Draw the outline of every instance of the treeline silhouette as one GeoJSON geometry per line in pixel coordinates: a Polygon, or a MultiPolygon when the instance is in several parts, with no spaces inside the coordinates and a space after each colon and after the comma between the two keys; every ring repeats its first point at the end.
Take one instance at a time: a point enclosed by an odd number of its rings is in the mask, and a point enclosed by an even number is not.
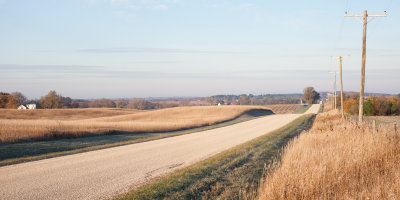
{"type": "MultiPolygon", "coordinates": [[[[65,97],[53,90],[52,89],[49,93],[43,96],[39,99],[29,99],[21,93],[19,92],[10,93],[0,92],[0,108],[16,109],[19,105],[28,104],[36,104],[38,109],[51,109],[74,108],[119,108],[132,109],[147,110],[173,107],[198,105],[199,98],[189,99],[191,98],[183,98],[179,100],[174,99],[173,101],[167,100],[164,101],[160,100],[155,100],[153,101],[139,98],[125,99],[108,99],[104,98],[88,100],[86,99],[73,99],[69,97],[65,97]]],[[[211,96],[201,100],[203,102],[199,105],[265,105],[280,104],[299,104],[303,94],[269,94],[261,95],[243,94],[241,95],[219,95],[211,96]]]]}
{"type": "Polygon", "coordinates": [[[217,104],[226,105],[260,105],[283,104],[299,104],[302,97],[302,94],[271,94],[259,95],[247,94],[244,94],[240,95],[218,95],[207,97],[206,100],[209,103],[213,105],[217,104]]]}
{"type": "MultiPolygon", "coordinates": [[[[364,115],[369,116],[389,116],[400,115],[400,94],[395,96],[388,96],[382,95],[378,97],[376,96],[370,96],[365,98],[364,105],[364,115]]],[[[344,95],[344,111],[349,114],[354,115],[358,115],[359,111],[359,95],[355,94],[350,94],[348,95],[344,95]]],[[[340,105],[340,97],[338,97],[338,108],[340,105]]]]}
{"type": "MultiPolygon", "coordinates": [[[[163,102],[153,102],[143,99],[138,98],[130,99],[119,99],[115,100],[109,99],[104,98],[91,100],[77,99],[72,99],[69,97],[65,97],[53,90],[46,95],[38,99],[30,100],[20,92],[8,93],[4,92],[0,92],[0,108],[15,109],[20,105],[27,104],[36,104],[38,109],[51,109],[74,108],[123,108],[132,109],[147,110],[181,106],[180,102],[175,103],[163,102]]],[[[181,103],[186,105],[187,105],[186,101],[181,103]]]]}

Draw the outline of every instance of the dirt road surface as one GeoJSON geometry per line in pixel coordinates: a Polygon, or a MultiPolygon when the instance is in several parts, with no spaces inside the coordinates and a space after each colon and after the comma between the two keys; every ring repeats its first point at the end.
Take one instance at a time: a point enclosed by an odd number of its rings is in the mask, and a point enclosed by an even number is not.
{"type": "Polygon", "coordinates": [[[303,114],[317,114],[320,108],[320,105],[318,104],[314,104],[303,114]]]}
{"type": "MultiPolygon", "coordinates": [[[[142,184],[151,179],[187,166],[228,149],[277,129],[298,118],[302,114],[283,114],[281,115],[272,115],[229,126],[201,132],[146,142],[65,156],[7,166],[0,167],[0,199],[107,199],[124,192],[128,189],[142,184]]],[[[317,113],[320,105],[313,105],[306,113],[317,113]]]]}

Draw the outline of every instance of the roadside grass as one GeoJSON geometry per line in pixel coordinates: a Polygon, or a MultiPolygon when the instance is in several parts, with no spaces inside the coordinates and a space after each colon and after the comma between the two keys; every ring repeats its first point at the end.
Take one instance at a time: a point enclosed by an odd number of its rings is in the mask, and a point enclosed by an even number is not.
{"type": "Polygon", "coordinates": [[[117,198],[122,199],[245,199],[254,198],[257,194],[257,189],[265,167],[280,157],[282,149],[292,138],[298,135],[304,130],[308,130],[312,126],[315,114],[309,114],[298,118],[289,124],[277,130],[214,156],[191,166],[177,171],[148,185],[143,186],[133,190],[117,198]]]}
{"type": "Polygon", "coordinates": [[[325,103],[322,103],[320,106],[318,113],[319,115],[319,113],[323,113],[325,108],[325,103]]]}
{"type": "Polygon", "coordinates": [[[306,112],[312,105],[313,104],[308,104],[310,105],[299,105],[301,106],[297,108],[293,113],[294,114],[302,114],[306,112]]]}
{"type": "Polygon", "coordinates": [[[0,166],[13,164],[30,161],[78,153],[107,148],[130,144],[142,142],[175,136],[213,129],[231,125],[268,115],[273,114],[270,110],[264,110],[254,109],[246,112],[235,118],[234,119],[212,125],[199,127],[185,130],[168,132],[148,133],[124,133],[112,135],[105,135],[89,137],[53,140],[47,141],[39,141],[5,144],[0,144],[0,166]]]}
{"type": "Polygon", "coordinates": [[[269,173],[265,176],[259,189],[259,195],[257,199],[341,199],[400,199],[400,147],[400,137],[398,132],[384,128],[374,131],[369,123],[354,122],[342,119],[338,110],[333,110],[318,115],[311,129],[290,142],[285,148],[281,161],[273,164],[269,173]]]}

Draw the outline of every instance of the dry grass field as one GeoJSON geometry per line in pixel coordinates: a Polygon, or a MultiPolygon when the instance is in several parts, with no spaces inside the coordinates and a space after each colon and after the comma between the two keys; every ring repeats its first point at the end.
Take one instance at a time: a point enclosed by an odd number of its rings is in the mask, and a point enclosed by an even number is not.
{"type": "Polygon", "coordinates": [[[318,115],[313,127],[310,131],[301,135],[286,147],[281,162],[276,162],[271,173],[267,174],[259,191],[259,199],[400,199],[400,136],[391,131],[382,129],[375,134],[368,124],[358,124],[340,119],[338,111],[332,111],[318,115]]]}
{"type": "Polygon", "coordinates": [[[223,106],[219,107],[213,106],[203,106],[201,107],[180,107],[157,110],[146,111],[108,109],[71,109],[49,110],[1,110],[0,119],[0,143],[7,143],[28,140],[42,140],[62,138],[71,138],[102,134],[110,134],[118,132],[153,132],[177,130],[214,124],[220,122],[232,119],[248,111],[258,109],[268,110],[264,107],[250,106],[223,106]]]}
{"type": "Polygon", "coordinates": [[[96,108],[86,108],[82,109],[46,109],[28,110],[6,109],[0,109],[0,119],[20,119],[47,120],[45,119],[52,120],[74,120],[94,118],[103,117],[107,117],[121,115],[132,114],[142,112],[144,112],[139,110],[125,109],[96,108]]]}

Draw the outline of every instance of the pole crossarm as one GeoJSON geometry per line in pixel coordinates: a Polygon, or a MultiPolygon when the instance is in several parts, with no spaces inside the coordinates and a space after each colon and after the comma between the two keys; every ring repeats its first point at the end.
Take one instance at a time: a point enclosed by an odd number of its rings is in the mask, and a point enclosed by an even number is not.
{"type": "MultiPolygon", "coordinates": [[[[387,17],[387,13],[386,12],[383,14],[367,14],[367,17],[387,17]]],[[[364,17],[364,15],[351,15],[345,14],[344,17],[364,17]]]]}
{"type": "Polygon", "coordinates": [[[363,17],[363,15],[355,14],[357,15],[352,14],[354,15],[345,14],[344,17],[363,17]]]}
{"type": "MultiPolygon", "coordinates": [[[[387,16],[386,12],[385,14],[367,14],[367,17],[387,17],[387,16]]],[[[350,14],[345,14],[344,17],[364,17],[364,15],[360,14],[356,14],[348,15],[350,14]]]]}
{"type": "Polygon", "coordinates": [[[349,55],[346,56],[332,56],[332,59],[340,60],[342,58],[343,59],[352,57],[349,55]]]}

